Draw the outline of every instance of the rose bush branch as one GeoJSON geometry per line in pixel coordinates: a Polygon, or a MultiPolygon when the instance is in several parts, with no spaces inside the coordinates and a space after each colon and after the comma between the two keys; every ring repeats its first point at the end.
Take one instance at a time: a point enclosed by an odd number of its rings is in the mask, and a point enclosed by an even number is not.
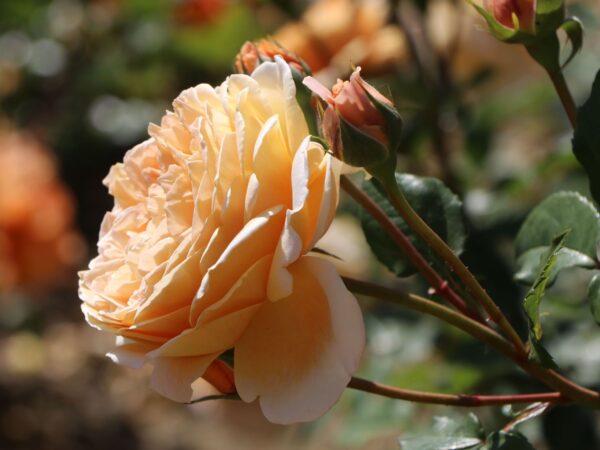
{"type": "Polygon", "coordinates": [[[426,280],[431,285],[435,292],[446,300],[464,314],[478,321],[482,321],[477,311],[470,309],[466,303],[449,285],[448,281],[444,279],[436,272],[415,247],[401,229],[396,226],[379,205],[375,202],[346,176],[341,176],[340,183],[342,189],[356,201],[360,205],[372,215],[407,256],[426,280]]]}
{"type": "Polygon", "coordinates": [[[572,127],[575,128],[576,124],[577,108],[573,98],[564,77],[563,72],[560,70],[556,72],[547,72],[560,99],[566,114],[572,127]]]}
{"type": "MultiPolygon", "coordinates": [[[[498,405],[543,402],[547,404],[566,403],[570,400],[558,392],[551,392],[527,394],[501,395],[457,394],[447,394],[399,388],[357,377],[352,377],[347,387],[352,389],[395,399],[409,401],[414,403],[435,404],[464,407],[480,407],[498,405]]],[[[241,400],[238,394],[215,394],[205,396],[192,400],[187,404],[194,404],[217,400],[241,400]]]]}
{"type": "Polygon", "coordinates": [[[566,403],[570,400],[559,392],[553,392],[526,394],[506,395],[451,394],[436,393],[398,388],[391,386],[356,377],[353,377],[348,385],[349,388],[374,394],[390,398],[408,401],[415,403],[436,404],[451,406],[468,407],[482,407],[487,406],[541,402],[552,403],[566,403]]]}
{"type": "Polygon", "coordinates": [[[414,210],[401,191],[393,177],[388,177],[379,181],[381,181],[390,201],[396,210],[406,222],[450,267],[478,301],[491,318],[507,336],[519,353],[526,354],[526,350],[521,339],[506,317],[480,284],[475,277],[454,252],[448,246],[427,224],[414,210]]]}
{"type": "Polygon", "coordinates": [[[554,370],[547,369],[530,361],[522,354],[516,351],[512,344],[492,329],[449,308],[414,294],[409,293],[368,282],[353,279],[345,277],[344,282],[350,291],[356,294],[374,297],[394,303],[415,311],[433,316],[460,329],[493,348],[511,359],[526,372],[550,388],[560,392],[564,397],[576,402],[595,408],[600,408],[600,393],[581,386],[566,378],[554,370]]]}

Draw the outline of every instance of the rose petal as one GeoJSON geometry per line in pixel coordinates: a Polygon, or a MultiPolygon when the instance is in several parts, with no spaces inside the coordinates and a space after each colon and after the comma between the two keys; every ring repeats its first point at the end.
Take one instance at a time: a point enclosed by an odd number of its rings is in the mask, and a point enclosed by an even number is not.
{"type": "Polygon", "coordinates": [[[179,402],[189,402],[193,397],[193,393],[192,384],[203,374],[219,353],[196,357],[167,357],[159,358],[153,361],[154,368],[150,384],[152,388],[164,396],[172,400],[179,402]]]}
{"type": "Polygon", "coordinates": [[[224,297],[216,303],[204,309],[197,321],[196,326],[183,332],[152,352],[149,356],[153,357],[174,356],[197,356],[225,351],[233,346],[243,332],[261,304],[265,301],[265,294],[267,278],[269,272],[270,258],[264,257],[258,261],[244,274],[224,297]]]}
{"type": "Polygon", "coordinates": [[[332,92],[328,89],[320,82],[315,78],[311,76],[308,76],[303,79],[303,84],[307,87],[314,93],[318,95],[321,99],[327,102],[332,102],[332,92]]]}
{"type": "Polygon", "coordinates": [[[281,126],[284,131],[289,151],[292,157],[305,137],[309,134],[307,122],[301,109],[296,99],[296,87],[290,69],[288,65],[281,56],[277,55],[275,58],[275,63],[266,62],[262,64],[253,72],[252,76],[259,84],[262,92],[265,96],[269,105],[273,108],[273,112],[278,115],[281,126]]]}
{"type": "Polygon", "coordinates": [[[324,260],[306,255],[289,268],[294,278],[294,292],[288,297],[277,302],[265,302],[235,347],[235,379],[239,394],[244,401],[250,402],[258,397],[264,414],[271,422],[283,424],[313,420],[326,412],[340,396],[358,365],[364,344],[364,327],[360,310],[355,299],[347,290],[331,264],[324,260]]]}
{"type": "Polygon", "coordinates": [[[277,241],[278,231],[282,227],[284,219],[284,212],[280,207],[266,212],[262,215],[249,221],[230,243],[220,256],[216,263],[210,268],[204,277],[193,303],[190,319],[191,323],[195,324],[203,310],[207,308],[224,297],[229,290],[248,269],[261,258],[274,252],[277,241]]]}

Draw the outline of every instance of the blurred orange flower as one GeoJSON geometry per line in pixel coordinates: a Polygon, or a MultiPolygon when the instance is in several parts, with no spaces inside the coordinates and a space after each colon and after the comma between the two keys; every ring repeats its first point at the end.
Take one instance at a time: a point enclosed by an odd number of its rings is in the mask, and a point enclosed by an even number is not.
{"type": "Polygon", "coordinates": [[[0,130],[0,290],[15,288],[30,288],[55,282],[57,277],[64,274],[66,269],[71,268],[82,258],[83,242],[73,227],[74,206],[73,201],[65,186],[58,179],[54,162],[47,149],[32,137],[26,134],[13,131],[0,130]]]}
{"type": "Polygon", "coordinates": [[[205,84],[184,91],[174,102],[174,112],[167,112],[160,125],[150,125],[150,139],[127,152],[123,163],[114,166],[105,181],[116,202],[112,211],[106,214],[101,229],[97,256],[80,276],[82,308],[90,325],[118,334],[116,349],[109,355],[114,361],[136,367],[149,362],[153,367],[152,386],[166,397],[183,402],[193,400],[195,383],[201,376],[221,390],[231,391],[230,368],[217,359],[224,351],[234,348],[234,383],[240,398],[248,403],[258,398],[264,415],[272,422],[287,423],[312,420],[326,412],[338,399],[357,367],[364,344],[364,328],[359,307],[330,262],[308,253],[329,227],[337,208],[341,162],[326,153],[321,144],[311,141],[305,117],[295,97],[296,90],[290,67],[278,55],[275,62],[265,62],[250,75],[232,75],[217,89],[205,84]]]}
{"type": "Polygon", "coordinates": [[[210,23],[214,21],[226,10],[229,5],[229,0],[180,0],[175,9],[175,16],[178,22],[187,25],[202,25],[210,23]]]}
{"type": "Polygon", "coordinates": [[[317,76],[327,82],[334,81],[337,77],[346,74],[351,65],[360,65],[369,75],[384,72],[405,61],[407,53],[404,37],[398,26],[387,24],[389,7],[386,1],[376,0],[317,0],[308,8],[299,22],[291,22],[282,26],[273,36],[274,40],[303,59],[314,73],[324,71],[317,76]]]}

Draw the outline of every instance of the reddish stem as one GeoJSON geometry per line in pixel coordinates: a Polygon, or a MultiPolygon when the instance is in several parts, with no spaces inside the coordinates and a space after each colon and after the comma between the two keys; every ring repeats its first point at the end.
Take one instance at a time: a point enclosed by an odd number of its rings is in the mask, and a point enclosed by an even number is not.
{"type": "Polygon", "coordinates": [[[391,220],[382,208],[378,205],[346,176],[342,176],[340,180],[340,184],[345,191],[356,201],[371,214],[371,215],[382,227],[400,248],[432,287],[434,291],[434,293],[444,298],[460,312],[477,321],[485,323],[477,313],[468,307],[464,300],[450,287],[449,283],[440,276],[430,265],[416,248],[405,234],[391,220]]]}
{"type": "Polygon", "coordinates": [[[394,387],[355,377],[349,381],[348,387],[353,389],[367,392],[391,398],[409,401],[417,403],[436,404],[465,407],[480,407],[494,405],[498,405],[541,402],[550,403],[563,403],[571,401],[559,392],[551,392],[528,394],[502,395],[452,394],[445,394],[403,389],[394,387]]]}

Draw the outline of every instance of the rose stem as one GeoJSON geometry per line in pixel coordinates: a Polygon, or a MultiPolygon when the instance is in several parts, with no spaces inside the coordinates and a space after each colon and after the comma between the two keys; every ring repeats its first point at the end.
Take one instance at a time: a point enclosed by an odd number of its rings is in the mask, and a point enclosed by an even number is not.
{"type": "Polygon", "coordinates": [[[563,72],[559,69],[555,71],[546,70],[561,101],[563,107],[573,128],[576,128],[576,122],[577,108],[564,77],[563,72]]]}
{"type": "Polygon", "coordinates": [[[600,393],[581,386],[564,377],[557,372],[542,367],[525,359],[522,354],[515,350],[511,343],[495,331],[481,323],[447,307],[417,295],[390,288],[372,283],[344,277],[344,282],[349,290],[356,294],[369,296],[389,301],[413,310],[433,316],[459,328],[477,339],[489,344],[490,346],[511,359],[525,371],[549,387],[561,393],[564,397],[600,409],[600,393]]]}
{"type": "Polygon", "coordinates": [[[457,394],[446,394],[429,392],[398,388],[364,379],[353,376],[348,385],[349,388],[379,395],[391,398],[404,400],[417,403],[436,404],[467,407],[481,407],[485,406],[524,403],[544,402],[551,403],[565,403],[570,401],[559,392],[554,392],[514,395],[499,395],[457,394]]]}
{"type": "MultiPolygon", "coordinates": [[[[542,402],[551,403],[565,403],[570,401],[558,392],[511,395],[496,395],[492,396],[471,394],[460,394],[456,395],[428,392],[398,388],[356,377],[352,377],[347,387],[353,389],[396,399],[400,399],[417,403],[438,404],[453,406],[474,407],[509,404],[542,402]]],[[[195,404],[213,400],[241,400],[238,394],[214,394],[194,399],[186,404],[195,404]]]]}
{"type": "Polygon", "coordinates": [[[381,180],[390,201],[396,210],[406,222],[452,269],[480,303],[491,318],[500,328],[514,345],[518,352],[525,355],[527,352],[518,334],[495,303],[460,259],[447,245],[421,218],[414,210],[398,187],[394,177],[389,175],[389,179],[381,180]]]}
{"type": "Polygon", "coordinates": [[[476,320],[482,321],[475,311],[471,310],[460,296],[450,287],[449,283],[440,276],[429,264],[414,246],[409,239],[389,218],[383,209],[378,205],[346,176],[342,176],[340,182],[343,189],[356,201],[372,215],[401,249],[433,288],[437,294],[444,298],[458,310],[476,320]]]}

